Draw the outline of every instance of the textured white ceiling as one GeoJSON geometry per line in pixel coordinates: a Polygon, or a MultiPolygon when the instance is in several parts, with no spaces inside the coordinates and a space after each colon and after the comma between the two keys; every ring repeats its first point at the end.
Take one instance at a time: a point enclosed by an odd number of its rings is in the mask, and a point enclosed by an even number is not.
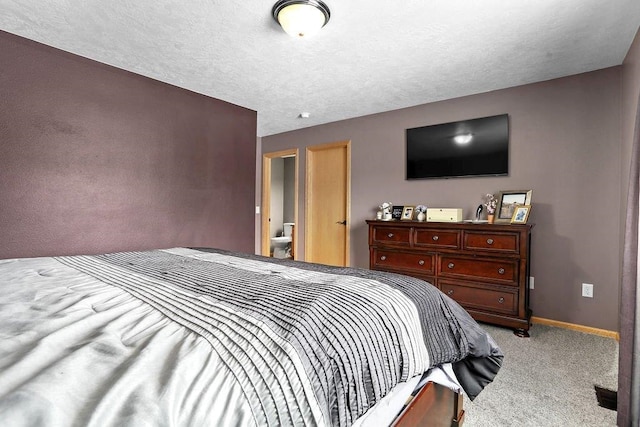
{"type": "Polygon", "coordinates": [[[325,0],[331,10],[331,21],[317,36],[307,40],[293,39],[281,30],[270,15],[275,0],[111,0],[0,0],[0,29],[95,60],[258,111],[258,136],[265,136],[309,126],[585,72],[621,64],[640,23],[640,0],[415,0],[325,0]],[[298,117],[301,112],[311,113],[307,120],[298,117]]]}

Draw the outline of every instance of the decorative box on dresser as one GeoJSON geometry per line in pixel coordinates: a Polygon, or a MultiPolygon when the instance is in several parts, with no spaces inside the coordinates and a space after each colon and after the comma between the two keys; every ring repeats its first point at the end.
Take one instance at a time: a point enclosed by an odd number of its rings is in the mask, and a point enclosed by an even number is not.
{"type": "Polygon", "coordinates": [[[529,306],[529,282],[531,231],[533,224],[442,223],[434,222],[368,220],[369,229],[370,269],[406,274],[428,281],[462,305],[476,320],[512,328],[518,336],[528,337],[531,313],[529,306]]]}

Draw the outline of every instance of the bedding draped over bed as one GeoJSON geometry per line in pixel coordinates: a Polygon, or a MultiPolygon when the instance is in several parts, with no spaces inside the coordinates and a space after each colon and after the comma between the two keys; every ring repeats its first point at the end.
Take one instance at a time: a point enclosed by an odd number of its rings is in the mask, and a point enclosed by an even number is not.
{"type": "MultiPolygon", "coordinates": [[[[494,377],[501,364],[502,354],[490,337],[453,301],[425,282],[403,276],[366,270],[332,267],[237,254],[216,250],[199,251],[177,248],[172,250],[118,253],[93,256],[56,257],[55,262],[93,281],[91,285],[120,289],[144,305],[134,309],[161,313],[173,325],[180,325],[199,339],[198,353],[204,340],[212,352],[203,370],[215,365],[209,380],[227,400],[223,406],[241,405],[228,411],[247,424],[266,425],[349,425],[397,384],[440,364],[452,362],[461,383],[472,399],[494,377]],[[222,394],[222,386],[232,391],[222,394]]],[[[0,416],[21,414],[18,408],[43,397],[15,373],[22,361],[19,354],[30,360],[32,348],[47,340],[28,319],[19,317],[0,332],[9,344],[7,352],[0,348],[0,416]]],[[[129,401],[119,412],[141,409],[135,405],[138,388],[130,389],[129,401]]],[[[77,343],[70,343],[64,357],[91,339],[85,336],[77,343]]],[[[157,371],[169,383],[173,382],[170,369],[157,371]]],[[[37,290],[34,295],[24,292],[12,293],[37,302],[37,290]]],[[[108,345],[100,350],[105,354],[121,351],[108,345]]],[[[64,292],[73,298],[74,278],[64,292]]],[[[170,414],[159,413],[157,418],[171,420],[170,414]]],[[[182,400],[194,399],[195,394],[185,393],[182,400]]],[[[21,306],[33,310],[28,301],[22,301],[21,306]]],[[[0,268],[7,268],[12,262],[0,262],[0,268]]],[[[30,376],[38,384],[38,372],[30,376]]],[[[217,394],[207,388],[207,395],[217,394]]],[[[57,313],[48,313],[55,319],[57,313]]]]}

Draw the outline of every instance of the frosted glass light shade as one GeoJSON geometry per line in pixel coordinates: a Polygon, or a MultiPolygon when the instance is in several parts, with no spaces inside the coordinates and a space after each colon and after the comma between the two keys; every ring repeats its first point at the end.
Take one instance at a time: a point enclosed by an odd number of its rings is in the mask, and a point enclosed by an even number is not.
{"type": "Polygon", "coordinates": [[[274,18],[288,34],[294,37],[304,38],[313,36],[328,22],[330,15],[328,7],[323,2],[308,0],[304,1],[300,0],[284,0],[275,4],[272,13],[274,18]]]}

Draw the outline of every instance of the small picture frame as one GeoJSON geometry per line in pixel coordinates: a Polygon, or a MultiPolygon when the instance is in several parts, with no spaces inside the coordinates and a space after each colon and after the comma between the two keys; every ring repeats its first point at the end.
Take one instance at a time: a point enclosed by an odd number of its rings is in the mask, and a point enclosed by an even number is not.
{"type": "Polygon", "coordinates": [[[531,210],[531,205],[515,205],[514,212],[510,222],[513,224],[526,224],[531,210]]]}
{"type": "Polygon", "coordinates": [[[392,219],[395,220],[401,220],[403,215],[404,206],[398,206],[394,205],[392,208],[392,219]]]}
{"type": "Polygon", "coordinates": [[[413,220],[413,215],[415,207],[413,206],[404,206],[402,214],[401,220],[413,220]]]}
{"type": "Polygon", "coordinates": [[[511,190],[509,191],[502,191],[499,193],[494,222],[497,223],[510,223],[517,205],[524,205],[526,206],[531,204],[532,190],[511,190]]]}

